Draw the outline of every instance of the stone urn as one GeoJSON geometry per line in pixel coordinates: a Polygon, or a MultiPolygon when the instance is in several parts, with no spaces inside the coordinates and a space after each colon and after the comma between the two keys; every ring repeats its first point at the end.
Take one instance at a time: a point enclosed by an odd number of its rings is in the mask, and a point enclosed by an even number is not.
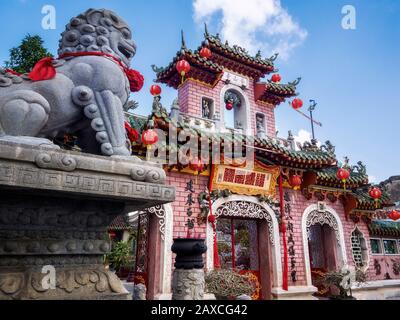
{"type": "Polygon", "coordinates": [[[176,254],[175,263],[175,269],[173,275],[173,280],[172,287],[173,291],[172,298],[174,300],[203,300],[205,284],[203,266],[204,268],[203,255],[207,249],[204,239],[179,238],[174,240],[171,250],[176,254]]]}

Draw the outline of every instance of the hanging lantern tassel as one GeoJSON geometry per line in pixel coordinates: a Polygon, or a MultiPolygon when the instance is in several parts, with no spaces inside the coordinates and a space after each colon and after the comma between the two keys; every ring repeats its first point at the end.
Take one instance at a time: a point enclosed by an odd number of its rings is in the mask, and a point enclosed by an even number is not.
{"type": "Polygon", "coordinates": [[[146,153],[146,160],[149,161],[150,161],[151,147],[152,147],[151,145],[147,145],[146,148],[147,148],[146,153]]]}
{"type": "Polygon", "coordinates": [[[181,84],[183,84],[185,79],[185,73],[183,70],[181,73],[181,84]]]}

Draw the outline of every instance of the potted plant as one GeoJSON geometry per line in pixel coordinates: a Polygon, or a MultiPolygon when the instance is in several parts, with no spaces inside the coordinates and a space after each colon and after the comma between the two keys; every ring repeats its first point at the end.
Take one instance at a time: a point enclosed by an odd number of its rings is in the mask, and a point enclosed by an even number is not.
{"type": "Polygon", "coordinates": [[[321,284],[327,288],[336,288],[339,294],[332,294],[329,298],[333,300],[353,300],[357,299],[353,297],[351,287],[356,283],[362,283],[366,281],[366,274],[359,269],[356,270],[355,267],[345,266],[340,269],[341,270],[328,272],[319,279],[317,284],[320,285],[321,284]]]}
{"type": "Polygon", "coordinates": [[[124,277],[130,271],[124,270],[128,266],[129,266],[132,259],[131,250],[132,246],[131,245],[131,241],[119,241],[114,244],[112,249],[110,253],[106,255],[106,260],[110,265],[111,268],[115,270],[118,276],[124,277]]]}
{"type": "Polygon", "coordinates": [[[214,294],[217,300],[233,300],[237,299],[237,297],[245,295],[251,297],[254,293],[254,287],[251,281],[248,276],[240,274],[234,271],[230,270],[224,270],[220,269],[218,270],[214,270],[208,273],[205,278],[206,287],[206,291],[210,293],[214,294]]]}

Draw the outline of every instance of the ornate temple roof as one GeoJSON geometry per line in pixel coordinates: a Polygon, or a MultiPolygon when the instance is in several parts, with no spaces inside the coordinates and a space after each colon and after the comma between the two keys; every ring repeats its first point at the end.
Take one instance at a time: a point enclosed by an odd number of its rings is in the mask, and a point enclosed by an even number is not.
{"type": "Polygon", "coordinates": [[[128,219],[126,215],[119,215],[114,219],[108,227],[108,230],[112,230],[116,231],[121,230],[131,230],[132,228],[133,227],[129,224],[128,219]]]}
{"type": "MultiPolygon", "coordinates": [[[[238,73],[253,79],[256,82],[261,78],[270,73],[276,71],[274,65],[277,54],[267,59],[262,58],[259,51],[256,56],[250,55],[246,49],[235,45],[231,47],[227,42],[223,43],[218,35],[210,35],[206,29],[203,43],[197,50],[193,51],[187,48],[182,34],[182,41],[181,50],[177,52],[171,63],[167,67],[163,68],[152,66],[157,78],[157,82],[163,83],[176,89],[181,85],[182,79],[176,69],[176,65],[179,60],[184,59],[190,64],[191,68],[185,78],[195,80],[214,87],[222,77],[225,69],[238,73]],[[208,47],[212,53],[209,59],[202,58],[199,53],[204,46],[208,47]]],[[[277,105],[289,97],[296,96],[296,86],[299,80],[290,83],[284,84],[271,82],[255,83],[255,89],[256,101],[260,101],[277,105]]]]}
{"type": "MultiPolygon", "coordinates": [[[[256,56],[251,56],[246,49],[236,45],[230,46],[227,41],[223,43],[218,34],[214,36],[209,34],[206,27],[205,32],[205,40],[201,46],[206,46],[211,50],[213,54],[210,59],[214,62],[226,68],[248,76],[257,80],[265,75],[275,71],[274,62],[277,56],[277,54],[269,58],[262,58],[261,54],[259,51],[256,56]],[[238,67],[240,71],[236,70],[238,67]]],[[[202,48],[200,47],[198,51],[202,48]]]]}
{"type": "Polygon", "coordinates": [[[254,88],[255,94],[255,100],[272,104],[277,105],[285,101],[285,99],[292,97],[297,95],[296,90],[296,85],[300,82],[300,78],[295,81],[287,84],[276,83],[269,81],[266,83],[256,83],[254,88]]]}
{"type": "MultiPolygon", "coordinates": [[[[222,132],[200,129],[189,125],[183,121],[175,121],[168,116],[165,112],[155,112],[147,119],[153,119],[156,128],[162,129],[168,133],[169,126],[175,126],[179,134],[180,130],[185,130],[197,137],[207,138],[210,144],[214,141],[229,142],[240,142],[247,146],[254,148],[258,160],[267,164],[274,164],[287,166],[302,169],[316,169],[329,167],[336,164],[336,158],[332,150],[317,148],[304,149],[299,151],[293,150],[287,145],[279,139],[268,137],[262,139],[255,137],[237,133],[233,134],[230,132],[222,132]]],[[[173,144],[165,145],[168,150],[176,150],[180,147],[173,144]]],[[[137,120],[131,119],[131,123],[137,120]]],[[[146,149],[142,147],[144,151],[146,149]]]]}
{"type": "MultiPolygon", "coordinates": [[[[148,117],[130,116],[129,120],[139,132],[144,130],[151,119],[155,127],[169,133],[170,126],[175,127],[178,134],[182,129],[196,137],[206,138],[211,147],[212,142],[221,141],[221,148],[225,142],[239,142],[255,150],[256,160],[267,165],[276,165],[309,173],[314,176],[311,183],[313,188],[322,188],[326,194],[331,193],[338,197],[342,194],[349,201],[348,213],[352,215],[361,212],[370,219],[376,210],[393,205],[388,193],[383,188],[381,198],[377,204],[369,195],[369,188],[368,177],[365,166],[360,162],[353,166],[346,164],[350,172],[350,177],[346,183],[346,189],[336,176],[338,166],[334,146],[328,141],[319,148],[316,143],[305,142],[298,151],[290,147],[289,141],[270,137],[260,138],[237,133],[213,131],[190,125],[184,120],[184,115],[175,120],[170,117],[163,108],[154,112],[148,117]]],[[[179,152],[180,144],[163,142],[159,148],[165,150],[167,154],[179,152]]],[[[136,153],[144,155],[146,148],[138,143],[134,148],[136,153]]],[[[178,168],[186,167],[179,164],[178,168]]]]}
{"type": "Polygon", "coordinates": [[[369,232],[371,236],[376,236],[380,237],[384,236],[389,237],[399,237],[400,235],[400,222],[389,221],[385,220],[375,220],[368,224],[368,226],[369,232]]]}
{"type": "MultiPolygon", "coordinates": [[[[336,188],[343,188],[343,184],[336,176],[337,170],[338,172],[339,167],[335,166],[318,171],[316,171],[318,184],[325,186],[336,188]]],[[[368,176],[366,172],[365,167],[360,162],[361,167],[359,166],[354,166],[350,171],[350,176],[346,183],[346,188],[353,189],[368,184],[368,176]]]]}
{"type": "Polygon", "coordinates": [[[158,82],[167,84],[169,86],[177,89],[181,83],[181,77],[176,69],[176,65],[179,60],[184,59],[189,62],[191,68],[189,72],[186,76],[186,78],[192,78],[209,85],[214,86],[222,76],[223,72],[223,68],[219,65],[207,59],[201,57],[197,51],[193,52],[189,49],[184,47],[179,51],[178,51],[172,62],[165,68],[158,68],[153,65],[153,69],[156,73],[157,79],[158,82]]]}
{"type": "Polygon", "coordinates": [[[360,210],[367,210],[374,211],[378,208],[389,207],[393,205],[393,204],[388,193],[383,189],[382,190],[382,195],[380,200],[379,200],[377,204],[371,196],[370,198],[369,191],[369,186],[367,185],[354,190],[353,189],[353,194],[357,200],[357,209],[360,210]]]}

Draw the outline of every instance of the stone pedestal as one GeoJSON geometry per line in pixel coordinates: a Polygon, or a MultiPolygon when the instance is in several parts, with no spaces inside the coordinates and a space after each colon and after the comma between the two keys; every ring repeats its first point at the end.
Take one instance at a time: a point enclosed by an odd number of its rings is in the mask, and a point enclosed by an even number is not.
{"type": "Polygon", "coordinates": [[[204,298],[205,283],[204,270],[202,269],[191,269],[187,270],[183,269],[175,269],[173,273],[172,292],[172,300],[203,300],[204,298]]]}
{"type": "Polygon", "coordinates": [[[161,168],[134,158],[110,158],[10,143],[0,142],[0,299],[128,299],[128,293],[116,275],[103,266],[103,255],[110,250],[107,228],[110,222],[118,215],[173,201],[175,196],[174,188],[165,186],[165,173],[161,168]]]}
{"type": "Polygon", "coordinates": [[[203,254],[207,251],[207,247],[204,239],[174,239],[174,243],[171,249],[176,254],[175,263],[175,269],[173,274],[172,289],[172,300],[203,300],[205,286],[203,254]]]}

